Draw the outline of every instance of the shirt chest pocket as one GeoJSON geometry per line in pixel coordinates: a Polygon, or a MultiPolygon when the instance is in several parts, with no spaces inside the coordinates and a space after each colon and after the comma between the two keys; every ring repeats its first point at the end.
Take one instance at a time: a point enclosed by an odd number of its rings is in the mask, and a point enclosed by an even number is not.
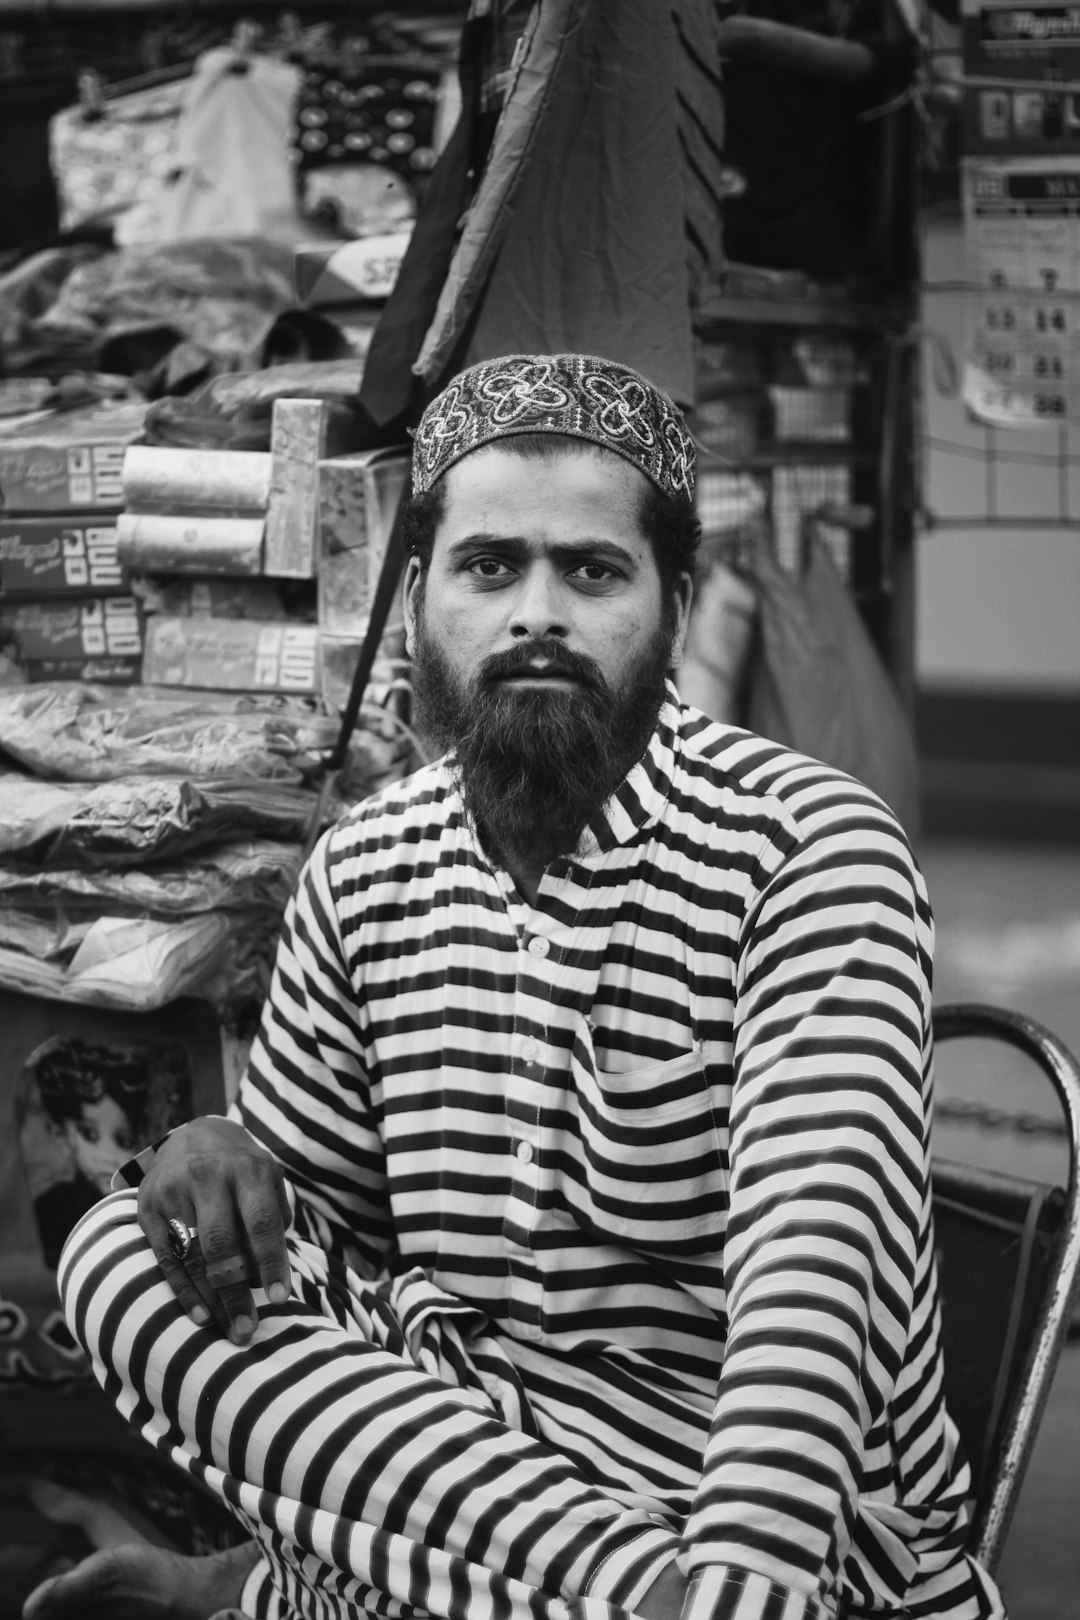
{"type": "Polygon", "coordinates": [[[576,1114],[577,1130],[572,1154],[559,1179],[562,1199],[579,1226],[636,1249],[684,1255],[712,1249],[724,1234],[728,1198],[726,1101],[731,1085],[724,1086],[723,1048],[696,1048],[662,1063],[626,1070],[601,1068],[586,1024],[576,1034],[570,1062],[570,1112],[576,1114]]]}

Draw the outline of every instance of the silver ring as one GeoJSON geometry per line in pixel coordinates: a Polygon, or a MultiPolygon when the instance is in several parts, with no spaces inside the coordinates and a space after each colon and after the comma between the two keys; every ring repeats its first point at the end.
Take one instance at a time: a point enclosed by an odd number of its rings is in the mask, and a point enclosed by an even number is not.
{"type": "Polygon", "coordinates": [[[182,1263],[187,1259],[197,1234],[196,1229],[188,1226],[178,1218],[174,1217],[167,1220],[170,1246],[176,1259],[182,1263]]]}

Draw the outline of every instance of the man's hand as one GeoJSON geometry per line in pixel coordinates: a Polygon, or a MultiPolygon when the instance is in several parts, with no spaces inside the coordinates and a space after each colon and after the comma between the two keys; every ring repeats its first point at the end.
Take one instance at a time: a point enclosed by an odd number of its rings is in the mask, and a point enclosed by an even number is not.
{"type": "Polygon", "coordinates": [[[275,1304],[288,1298],[291,1276],[284,1234],[290,1215],[283,1175],[275,1159],[241,1126],[222,1118],[201,1118],[176,1129],[158,1151],[138,1190],[138,1219],[161,1269],[182,1306],[199,1326],[213,1320],[237,1344],[247,1344],[255,1330],[258,1315],[251,1289],[261,1285],[275,1304]],[[173,1218],[196,1230],[197,1238],[183,1263],[173,1251],[168,1223],[173,1218]]]}

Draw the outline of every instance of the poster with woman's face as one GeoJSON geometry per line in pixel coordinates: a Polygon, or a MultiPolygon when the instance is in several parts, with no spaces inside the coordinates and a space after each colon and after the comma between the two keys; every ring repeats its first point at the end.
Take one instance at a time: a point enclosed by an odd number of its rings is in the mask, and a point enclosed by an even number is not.
{"type": "Polygon", "coordinates": [[[31,1196],[43,1257],[48,1267],[55,1268],[65,1238],[82,1214],[110,1191],[114,1173],[144,1147],[192,1115],[192,1081],[189,1052],[180,1041],[145,1042],[92,1039],[77,1035],[54,1036],[35,1048],[24,1063],[16,1086],[20,1153],[31,1196]]]}

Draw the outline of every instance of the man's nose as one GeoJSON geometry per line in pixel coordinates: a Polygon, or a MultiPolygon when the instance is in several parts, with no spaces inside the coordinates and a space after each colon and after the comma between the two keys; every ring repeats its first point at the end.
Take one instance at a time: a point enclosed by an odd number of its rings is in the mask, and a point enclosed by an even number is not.
{"type": "Polygon", "coordinates": [[[557,581],[548,571],[532,570],[523,578],[515,595],[509,627],[511,635],[520,639],[550,636],[563,637],[569,633],[564,598],[557,581]]]}

